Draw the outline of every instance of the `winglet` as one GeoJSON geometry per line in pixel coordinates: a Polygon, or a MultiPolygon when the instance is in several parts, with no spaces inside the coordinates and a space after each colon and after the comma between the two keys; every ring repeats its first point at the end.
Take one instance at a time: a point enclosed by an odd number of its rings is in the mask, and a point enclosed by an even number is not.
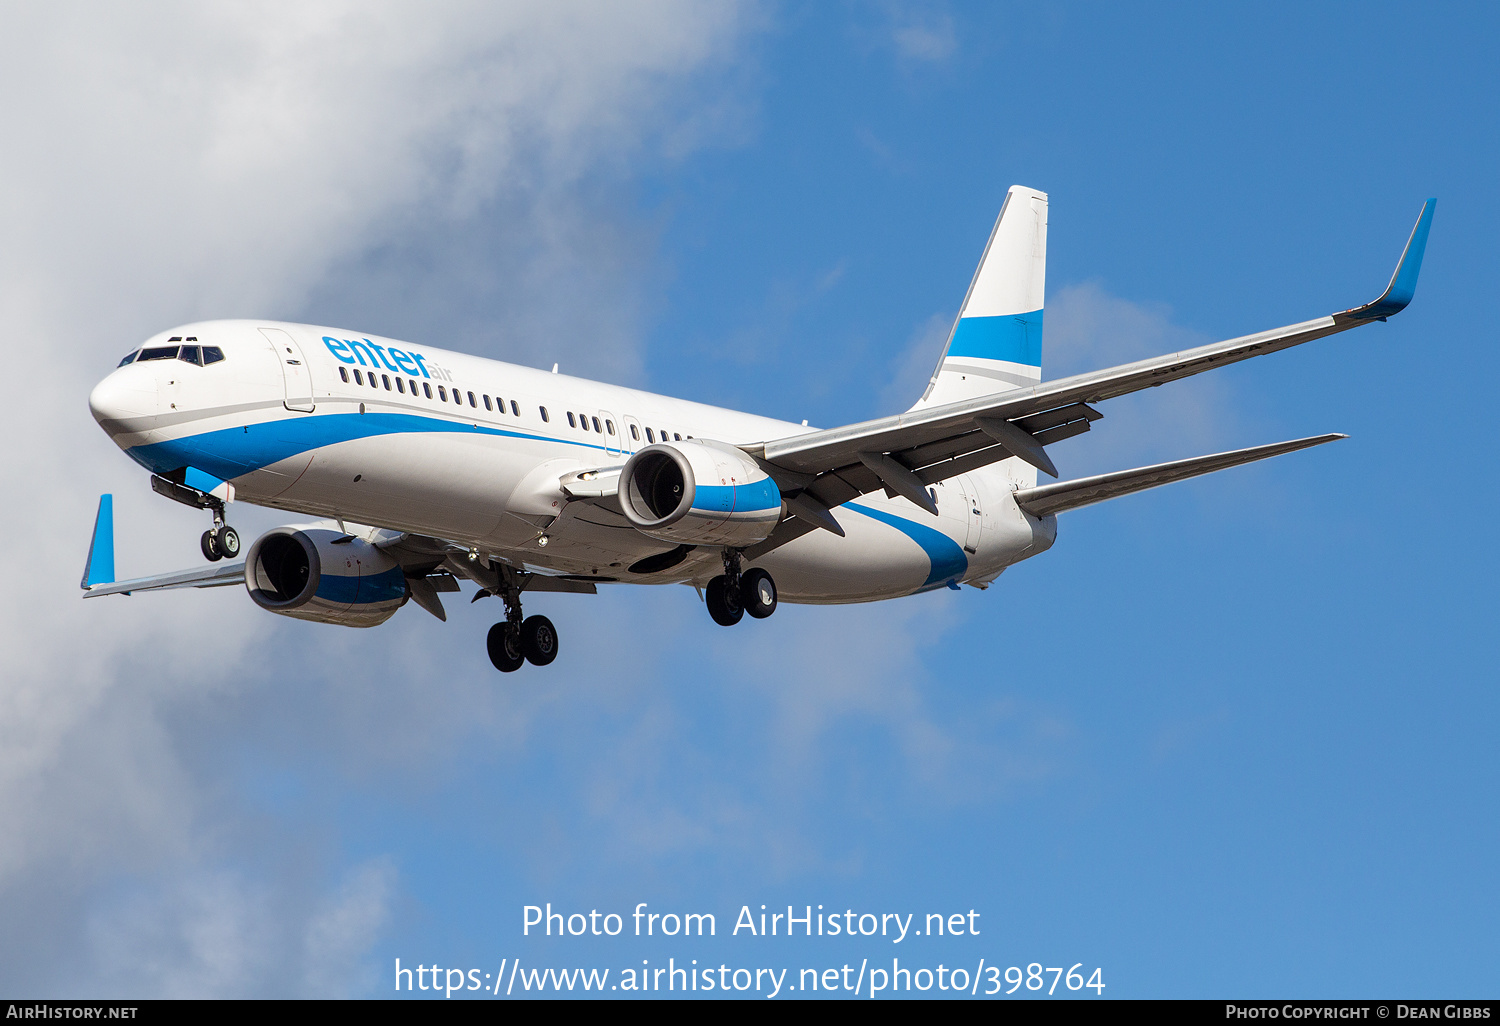
{"type": "Polygon", "coordinates": [[[1341,317],[1364,321],[1377,319],[1382,320],[1403,310],[1412,301],[1437,199],[1431,198],[1426,201],[1386,291],[1374,302],[1344,312],[1341,317]]]}
{"type": "Polygon", "coordinates": [[[80,584],[86,590],[96,585],[113,583],[115,579],[114,552],[114,538],[111,494],[105,494],[101,497],[85,569],[80,584]]]}

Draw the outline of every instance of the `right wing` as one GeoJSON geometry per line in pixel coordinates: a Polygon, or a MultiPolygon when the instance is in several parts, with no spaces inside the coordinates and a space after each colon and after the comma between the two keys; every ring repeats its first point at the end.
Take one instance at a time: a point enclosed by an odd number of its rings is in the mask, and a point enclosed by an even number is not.
{"type": "MultiPolygon", "coordinates": [[[[740,446],[759,461],[782,489],[795,516],[781,525],[773,539],[778,545],[818,525],[836,531],[826,511],[860,495],[883,488],[927,507],[921,496],[925,486],[1015,456],[1056,477],[1056,470],[1042,447],[1088,430],[1091,422],[1102,417],[1089,404],[1148,388],[1317,339],[1393,315],[1411,302],[1436,202],[1427,200],[1385,292],[1372,303],[1321,318],[1124,365],[852,425],[740,446]]],[[[769,541],[756,548],[766,552],[769,541]]]]}

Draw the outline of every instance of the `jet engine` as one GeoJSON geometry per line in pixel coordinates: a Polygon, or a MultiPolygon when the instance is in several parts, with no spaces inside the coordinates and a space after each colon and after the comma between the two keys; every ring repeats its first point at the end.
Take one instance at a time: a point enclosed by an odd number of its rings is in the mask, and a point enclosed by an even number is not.
{"type": "Polygon", "coordinates": [[[254,603],[274,613],[314,621],[354,627],[375,627],[389,618],[408,598],[408,586],[399,562],[363,539],[312,526],[288,526],[271,529],[255,541],[247,553],[244,582],[254,603]]]}
{"type": "Polygon", "coordinates": [[[743,547],[765,540],[783,516],[782,498],[778,487],[751,458],[739,450],[721,443],[692,440],[649,445],[635,453],[622,469],[618,493],[623,513],[639,531],[653,538],[678,543],[743,547]]]}

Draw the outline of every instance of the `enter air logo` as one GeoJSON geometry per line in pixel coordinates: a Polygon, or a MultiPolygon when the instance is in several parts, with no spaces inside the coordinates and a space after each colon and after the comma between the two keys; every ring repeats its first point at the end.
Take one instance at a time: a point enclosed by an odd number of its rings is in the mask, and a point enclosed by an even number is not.
{"type": "Polygon", "coordinates": [[[424,355],[417,353],[409,353],[394,347],[376,345],[367,338],[361,340],[341,340],[325,335],[322,340],[336,359],[345,364],[372,367],[384,367],[392,372],[414,376],[418,374],[425,378],[433,377],[424,362],[424,355]]]}

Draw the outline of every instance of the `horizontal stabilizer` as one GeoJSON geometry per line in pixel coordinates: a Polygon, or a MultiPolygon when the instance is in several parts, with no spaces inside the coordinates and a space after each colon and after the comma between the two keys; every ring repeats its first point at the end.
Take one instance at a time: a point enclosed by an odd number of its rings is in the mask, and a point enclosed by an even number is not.
{"type": "Polygon", "coordinates": [[[1014,493],[1017,505],[1037,518],[1052,515],[1143,490],[1345,438],[1344,434],[1325,434],[1316,436],[1188,459],[1019,490],[1014,493]]]}

